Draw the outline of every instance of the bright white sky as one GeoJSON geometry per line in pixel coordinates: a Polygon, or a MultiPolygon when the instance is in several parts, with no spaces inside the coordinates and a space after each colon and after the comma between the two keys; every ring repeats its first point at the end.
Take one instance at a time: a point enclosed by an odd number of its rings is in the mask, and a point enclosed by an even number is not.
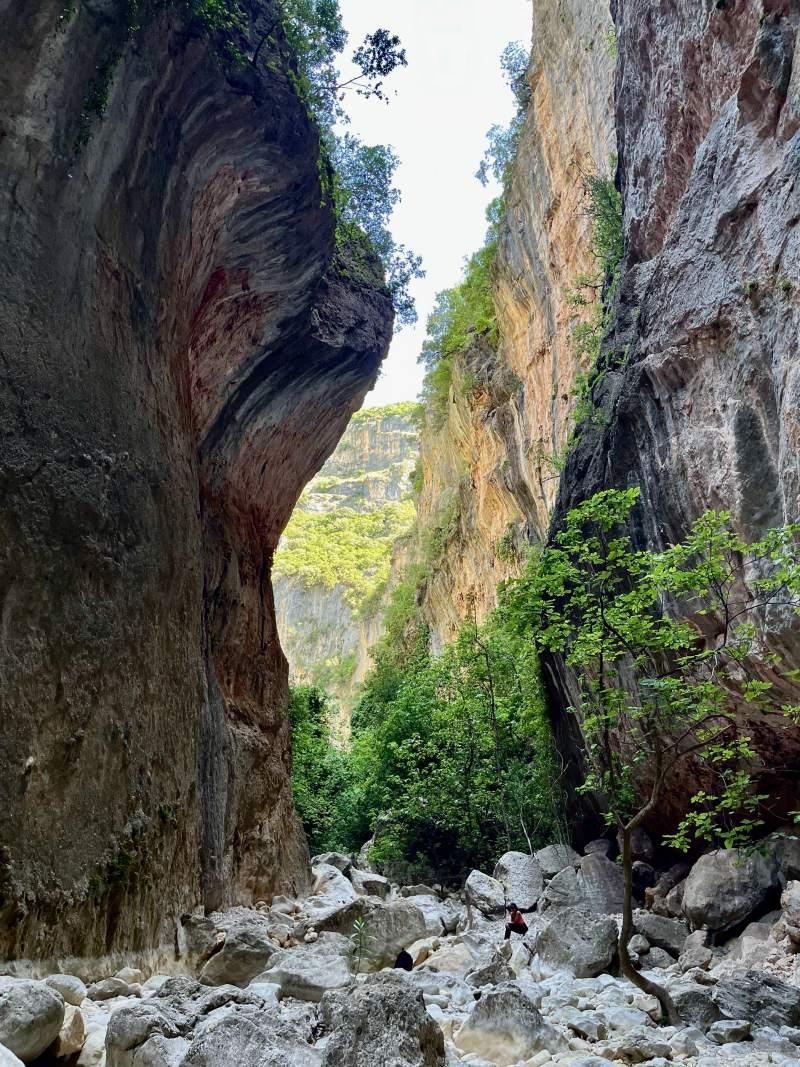
{"type": "Polygon", "coordinates": [[[392,227],[395,238],[423,257],[427,277],[414,283],[419,323],[396,334],[376,389],[368,395],[364,406],[371,407],[417,398],[423,374],[417,360],[436,293],[458,282],[464,259],[481,245],[486,229],[485,208],[498,189],[484,189],[473,176],[484,152],[485,134],[492,124],[511,120],[514,100],[500,72],[499,55],[509,41],[518,40],[529,46],[531,27],[530,0],[373,0],[339,0],[344,24],[350,35],[347,56],[369,33],[382,26],[399,35],[407,52],[409,66],[391,75],[386,87],[396,92],[386,104],[353,96],[346,103],[352,119],[351,131],[368,144],[391,144],[402,160],[394,181],[404,196],[395,213],[392,227]]]}

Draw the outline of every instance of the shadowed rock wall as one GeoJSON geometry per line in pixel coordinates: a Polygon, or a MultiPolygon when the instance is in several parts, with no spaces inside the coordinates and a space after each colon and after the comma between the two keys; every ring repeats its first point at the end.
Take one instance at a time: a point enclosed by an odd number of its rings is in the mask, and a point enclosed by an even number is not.
{"type": "MultiPolygon", "coordinates": [[[[738,0],[653,4],[646,0],[619,0],[616,6],[619,59],[616,84],[619,174],[624,206],[625,253],[615,331],[604,347],[604,374],[594,389],[594,404],[605,413],[571,453],[560,484],[556,521],[572,506],[604,487],[638,485],[643,493],[633,532],[640,544],[658,548],[678,539],[705,508],[730,510],[738,534],[748,539],[800,516],[800,364],[797,351],[800,281],[800,70],[795,58],[800,9],[788,0],[738,0]]],[[[800,734],[778,718],[755,717],[742,711],[764,761],[763,784],[775,794],[773,814],[779,822],[796,802],[800,734]]],[[[790,667],[800,664],[800,629],[796,617],[775,611],[761,621],[764,651],[785,654],[790,667]]],[[[569,704],[575,687],[561,665],[555,664],[554,693],[561,708],[569,704]]],[[[798,693],[785,685],[782,695],[796,702],[798,693]]],[[[703,621],[713,640],[713,620],[703,621]]],[[[769,679],[769,668],[755,665],[769,679]]]]}
{"type": "MultiPolygon", "coordinates": [[[[0,360],[0,958],[145,948],[173,938],[172,921],[181,911],[303,887],[307,849],[294,817],[289,786],[285,662],[276,636],[270,579],[271,554],[304,484],[323,464],[373,380],[388,344],[392,314],[385,290],[340,274],[333,262],[333,217],[319,190],[317,136],[290,84],[282,42],[267,39],[256,63],[230,64],[213,41],[173,11],[147,18],[130,38],[119,30],[124,3],[84,1],[70,20],[61,1],[0,2],[0,360]],[[112,64],[106,114],[91,115],[98,76],[112,64]]],[[[251,0],[249,33],[238,42],[247,57],[276,20],[269,0],[251,0]]]]}

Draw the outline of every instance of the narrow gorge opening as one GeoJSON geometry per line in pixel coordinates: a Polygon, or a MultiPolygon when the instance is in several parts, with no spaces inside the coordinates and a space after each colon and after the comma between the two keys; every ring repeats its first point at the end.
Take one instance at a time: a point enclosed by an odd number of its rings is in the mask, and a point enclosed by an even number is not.
{"type": "Polygon", "coordinates": [[[33,7],[0,0],[0,400],[0,1065],[375,1067],[800,1064],[800,540],[798,440],[798,10],[785,0],[662,5],[602,0],[406,0],[41,0],[33,7]]]}

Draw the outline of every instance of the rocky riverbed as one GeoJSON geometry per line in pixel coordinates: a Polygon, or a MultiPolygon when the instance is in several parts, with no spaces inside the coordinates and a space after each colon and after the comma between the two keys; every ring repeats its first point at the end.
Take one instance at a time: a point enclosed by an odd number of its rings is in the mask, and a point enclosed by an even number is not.
{"type": "Polygon", "coordinates": [[[648,839],[639,839],[636,876],[645,906],[636,911],[633,956],[640,969],[669,989],[683,1020],[682,1026],[661,1026],[657,1002],[617,974],[616,947],[623,878],[608,841],[593,842],[583,857],[559,844],[530,855],[513,852],[502,857],[491,875],[473,870],[459,894],[426,885],[398,886],[340,853],[315,857],[313,893],[302,901],[283,897],[210,915],[184,915],[176,927],[175,956],[158,975],[133,966],[113,972],[94,962],[95,971],[33,978],[11,973],[0,979],[0,1067],[28,1064],[92,1067],[447,1067],[461,1063],[479,1067],[628,1064],[759,1067],[800,1062],[800,842],[778,835],[753,853],[711,852],[692,866],[657,872],[648,839]],[[504,906],[510,899],[529,910],[529,934],[504,942],[504,906]],[[391,966],[404,947],[415,959],[412,973],[391,966]]]}

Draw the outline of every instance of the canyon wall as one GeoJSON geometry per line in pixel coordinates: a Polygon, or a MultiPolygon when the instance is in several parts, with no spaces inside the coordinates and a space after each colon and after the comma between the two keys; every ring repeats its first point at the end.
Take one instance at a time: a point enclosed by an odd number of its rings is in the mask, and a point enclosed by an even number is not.
{"type": "Polygon", "coordinates": [[[127,31],[124,0],[0,2],[0,359],[0,433],[0,958],[93,954],[171,943],[179,913],[304,887],[308,859],[290,795],[285,663],[276,634],[270,579],[272,552],[306,481],[322,466],[377,374],[391,331],[392,311],[377,269],[340,269],[342,253],[334,254],[334,218],[320,191],[318,136],[293,88],[291,64],[271,1],[250,0],[247,31],[236,35],[237,62],[178,6],[142,18],[143,26],[127,31]]]}
{"type": "MultiPolygon", "coordinates": [[[[800,516],[800,365],[797,354],[800,319],[800,186],[800,70],[795,60],[800,10],[787,0],[735,0],[655,6],[643,0],[621,0],[615,5],[619,46],[616,105],[625,250],[613,329],[606,341],[592,400],[599,413],[569,454],[560,485],[556,521],[574,504],[604,487],[638,485],[642,495],[632,530],[638,544],[658,548],[678,540],[704,509],[729,510],[737,533],[748,541],[800,516]]],[[[741,716],[763,759],[761,783],[772,796],[772,815],[779,821],[796,805],[800,735],[779,716],[764,718],[743,706],[741,716]]],[[[790,669],[800,665],[800,624],[791,612],[775,610],[760,620],[762,654],[778,653],[790,669]]],[[[564,709],[574,695],[574,683],[561,664],[553,663],[554,706],[564,709]]],[[[778,683],[778,700],[798,701],[797,687],[778,683]]],[[[711,642],[722,629],[721,619],[701,623],[711,642]]],[[[778,681],[763,659],[751,665],[764,679],[778,681]]]]}
{"type": "Polygon", "coordinates": [[[561,459],[572,427],[575,404],[573,389],[578,374],[587,371],[576,354],[573,333],[582,316],[569,299],[579,276],[595,274],[585,176],[610,174],[615,148],[613,93],[615,50],[608,0],[534,0],[532,46],[528,75],[531,96],[506,197],[506,214],[499,227],[495,293],[500,341],[498,352],[478,339],[458,358],[444,418],[429,418],[421,443],[425,478],[419,505],[422,528],[447,520],[446,546],[422,592],[422,612],[437,647],[454,637],[464,619],[475,614],[480,622],[495,607],[497,582],[519,571],[521,546],[545,539],[558,488],[561,459]]]}
{"type": "Polygon", "coordinates": [[[409,533],[414,517],[412,478],[419,454],[418,405],[407,403],[360,411],[354,417],[332,456],[304,491],[275,555],[274,586],[278,629],[293,682],[322,686],[338,700],[341,711],[340,722],[346,733],[355,687],[364,679],[371,665],[370,651],[383,632],[382,619],[397,544],[409,533]]]}
{"type": "MultiPolygon", "coordinates": [[[[800,516],[800,373],[798,366],[800,78],[795,56],[800,10],[788,0],[736,0],[655,4],[642,0],[593,3],[533,0],[534,34],[529,76],[532,92],[499,231],[495,292],[500,341],[497,351],[478,338],[457,358],[444,417],[429,410],[422,446],[421,526],[443,525],[444,550],[420,588],[420,606],[437,648],[454,637],[467,615],[485,616],[495,604],[497,581],[519,569],[518,549],[546,540],[570,508],[602,488],[638,485],[643,493],[631,530],[638,545],[657,549],[675,541],[706,508],[730,510],[737,533],[748,539],[800,516]],[[591,413],[575,428],[577,382],[594,368],[580,361],[576,332],[587,313],[569,297],[581,275],[597,278],[586,177],[614,176],[622,194],[624,253],[608,336],[580,405],[591,413]]],[[[800,735],[779,716],[765,717],[742,708],[744,724],[762,755],[762,785],[772,794],[775,821],[796,805],[800,735]]],[[[576,719],[565,710],[577,699],[575,681],[559,660],[548,659],[545,664],[555,734],[578,785],[582,743],[576,719]]],[[[790,669],[800,662],[797,617],[775,610],[760,621],[763,656],[778,652],[790,669]]],[[[798,701],[797,687],[784,681],[775,690],[780,700],[798,701]]],[[[776,680],[763,658],[751,665],[762,678],[776,680]]],[[[707,637],[714,640],[713,620],[703,620],[707,637]]],[[[671,820],[670,796],[659,816],[671,820]]]]}

